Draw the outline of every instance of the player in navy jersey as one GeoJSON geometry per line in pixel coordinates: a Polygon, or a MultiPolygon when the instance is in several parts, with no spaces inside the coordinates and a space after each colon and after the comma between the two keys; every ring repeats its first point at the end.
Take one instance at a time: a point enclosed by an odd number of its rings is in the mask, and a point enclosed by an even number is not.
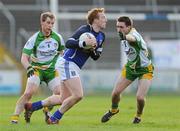
{"type": "MultiPolygon", "coordinates": [[[[88,24],[89,25],[84,25],[79,28],[74,34],[71,38],[70,37],[66,43],[66,47],[69,48],[66,50],[64,55],[63,58],[69,61],[71,61],[77,64],[77,65],[80,69],[85,64],[86,60],[90,57],[95,60],[97,60],[99,58],[102,51],[102,45],[105,39],[105,37],[104,33],[100,31],[98,32],[97,32],[93,29],[92,25],[88,24]],[[93,34],[94,35],[96,39],[95,44],[98,44],[91,47],[96,46],[95,50],[87,50],[83,48],[83,42],[82,44],[79,40],[80,35],[84,33],[87,32],[89,32],[93,34]]],[[[87,41],[86,43],[88,43],[87,41]]]]}
{"type": "Polygon", "coordinates": [[[56,64],[56,68],[59,72],[61,77],[61,94],[60,96],[56,95],[51,96],[44,100],[35,102],[33,103],[26,103],[25,108],[25,116],[27,116],[31,117],[32,112],[40,109],[45,106],[52,105],[57,105],[62,103],[61,107],[51,116],[50,117],[47,121],[48,124],[57,124],[62,117],[65,112],[66,112],[83,98],[83,89],[80,78],[79,73],[81,69],[90,56],[93,60],[97,60],[100,56],[102,52],[103,48],[102,48],[104,40],[105,40],[105,34],[101,31],[106,28],[106,26],[107,20],[105,15],[104,8],[93,8],[88,12],[87,19],[87,25],[84,25],[77,29],[73,35],[69,38],[65,44],[66,48],[65,52],[63,56],[63,57],[58,59],[56,64]],[[84,41],[80,41],[79,38],[82,34],[86,32],[90,32],[96,37],[87,37],[84,41]],[[89,49],[85,49],[86,47],[87,46],[92,47],[89,49]]]}

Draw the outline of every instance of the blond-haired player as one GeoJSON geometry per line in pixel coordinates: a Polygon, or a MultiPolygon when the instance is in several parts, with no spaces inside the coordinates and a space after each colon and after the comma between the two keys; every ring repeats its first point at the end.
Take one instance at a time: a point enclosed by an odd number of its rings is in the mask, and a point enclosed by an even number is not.
{"type": "MultiPolygon", "coordinates": [[[[55,70],[55,66],[57,59],[58,58],[60,54],[62,54],[64,47],[64,41],[61,35],[53,31],[52,29],[55,22],[55,16],[50,12],[45,12],[41,14],[40,19],[40,31],[36,32],[33,36],[31,36],[25,45],[22,52],[21,62],[24,67],[27,71],[27,77],[28,77],[25,91],[21,97],[19,99],[16,104],[15,110],[13,115],[11,118],[11,122],[14,123],[18,123],[18,120],[19,116],[24,109],[24,104],[28,102],[31,98],[32,96],[37,90],[39,86],[41,81],[45,81],[50,89],[52,90],[53,94],[60,94],[60,82],[59,73],[55,70]]],[[[26,121],[29,122],[29,120],[26,121]]]]}

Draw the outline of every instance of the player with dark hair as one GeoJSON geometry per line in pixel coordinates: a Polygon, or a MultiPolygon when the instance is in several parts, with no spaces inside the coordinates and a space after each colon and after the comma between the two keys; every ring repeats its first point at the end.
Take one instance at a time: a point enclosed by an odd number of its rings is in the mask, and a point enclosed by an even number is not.
{"type": "Polygon", "coordinates": [[[61,93],[60,97],[56,96],[52,96],[44,100],[32,103],[27,103],[25,107],[26,112],[25,113],[30,117],[32,112],[36,110],[38,110],[45,106],[60,104],[58,100],[63,100],[63,102],[60,108],[48,119],[47,123],[50,124],[57,124],[64,114],[66,112],[83,98],[83,88],[79,74],[81,69],[90,56],[93,60],[97,60],[100,56],[102,52],[103,48],[103,43],[105,39],[105,35],[102,31],[106,26],[107,20],[103,8],[94,8],[89,11],[87,17],[87,25],[83,25],[75,31],[75,33],[69,38],[65,44],[66,48],[64,55],[62,58],[58,59],[56,66],[59,71],[61,75],[62,84],[61,87],[61,93]],[[80,36],[86,32],[92,33],[95,37],[88,37],[83,41],[79,40],[80,36]],[[88,46],[92,48],[89,49],[84,49],[88,46]],[[56,101],[51,100],[54,99],[57,98],[56,101]]]}
{"type": "Polygon", "coordinates": [[[145,97],[151,84],[153,76],[153,66],[151,61],[149,58],[149,54],[147,48],[147,46],[141,35],[137,32],[135,28],[133,28],[133,24],[132,20],[128,17],[124,16],[117,18],[116,28],[117,26],[117,31],[119,35],[122,46],[127,56],[127,62],[122,71],[121,77],[119,77],[115,86],[112,92],[112,102],[111,109],[106,113],[104,115],[101,120],[103,123],[108,121],[111,117],[119,112],[118,105],[121,99],[121,95],[125,88],[127,88],[134,80],[138,78],[138,87],[136,96],[137,102],[137,110],[134,120],[133,118],[133,123],[137,123],[141,122],[141,118],[143,111],[145,103],[145,97]]]}

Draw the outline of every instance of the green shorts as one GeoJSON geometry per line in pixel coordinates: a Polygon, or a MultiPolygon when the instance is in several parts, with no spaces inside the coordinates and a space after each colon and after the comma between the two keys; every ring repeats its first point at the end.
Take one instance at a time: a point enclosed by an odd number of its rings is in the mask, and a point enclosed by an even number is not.
{"type": "Polygon", "coordinates": [[[153,72],[154,68],[152,64],[151,64],[147,67],[145,67],[133,69],[126,65],[125,66],[122,70],[122,77],[124,77],[128,79],[129,80],[133,81],[137,78],[142,79],[147,79],[151,80],[153,77],[153,72]]]}
{"type": "Polygon", "coordinates": [[[44,81],[44,82],[48,83],[56,77],[60,76],[59,75],[57,71],[55,69],[51,68],[49,69],[44,70],[40,69],[35,69],[35,75],[39,77],[40,79],[40,81],[44,81]]]}

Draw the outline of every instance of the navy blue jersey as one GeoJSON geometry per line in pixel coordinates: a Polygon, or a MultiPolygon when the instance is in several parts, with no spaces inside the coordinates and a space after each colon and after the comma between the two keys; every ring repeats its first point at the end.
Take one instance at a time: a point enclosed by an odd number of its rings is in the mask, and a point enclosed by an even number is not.
{"type": "Polygon", "coordinates": [[[85,63],[89,57],[90,57],[95,60],[96,60],[100,57],[100,53],[101,55],[103,49],[102,46],[105,39],[105,35],[104,33],[100,31],[101,32],[95,32],[91,26],[89,25],[84,25],[75,31],[76,32],[72,35],[73,36],[69,38],[65,44],[66,48],[63,58],[69,61],[71,61],[75,63],[80,67],[78,68],[82,68],[82,67],[85,63]],[[80,46],[79,48],[79,38],[81,35],[82,34],[86,32],[89,32],[93,34],[96,38],[97,42],[97,46],[95,50],[94,51],[81,48],[80,46]]]}

